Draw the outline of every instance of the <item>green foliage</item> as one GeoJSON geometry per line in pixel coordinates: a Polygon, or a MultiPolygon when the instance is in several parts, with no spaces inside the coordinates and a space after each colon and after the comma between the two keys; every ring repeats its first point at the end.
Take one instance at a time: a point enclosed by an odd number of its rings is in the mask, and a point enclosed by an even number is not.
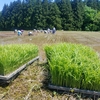
{"type": "Polygon", "coordinates": [[[62,28],[61,23],[60,12],[58,6],[57,7],[56,3],[53,3],[49,5],[49,11],[48,16],[50,17],[47,18],[48,28],[50,25],[50,28],[55,27],[58,29],[61,29],[62,28]]]}
{"type": "Polygon", "coordinates": [[[74,44],[68,43],[70,44],[62,43],[61,44],[51,45],[47,45],[45,48],[45,50],[49,66],[51,78],[51,84],[62,86],[64,86],[74,88],[86,89],[100,91],[100,60],[98,55],[92,48],[85,46],[84,46],[80,44],[74,44]]]}
{"type": "Polygon", "coordinates": [[[13,71],[25,63],[38,55],[38,50],[37,46],[30,44],[20,44],[22,45],[18,44],[12,45],[14,44],[10,45],[0,45],[0,74],[7,74],[13,71]]]}
{"type": "Polygon", "coordinates": [[[32,19],[34,21],[32,21],[35,26],[32,27],[38,29],[40,28],[43,28],[44,26],[44,22],[43,18],[44,18],[42,15],[42,5],[40,4],[38,5],[36,5],[33,12],[32,19]]]}
{"type": "Polygon", "coordinates": [[[98,12],[95,16],[93,22],[95,26],[95,29],[93,29],[97,31],[100,30],[100,12],[98,12]]]}
{"type": "Polygon", "coordinates": [[[83,29],[84,30],[91,31],[89,30],[93,31],[96,30],[94,26],[95,26],[94,21],[96,20],[94,20],[97,13],[97,10],[92,9],[91,7],[85,6],[84,9],[84,16],[83,29]]]}
{"type": "Polygon", "coordinates": [[[74,30],[82,30],[83,21],[84,7],[82,0],[75,0],[72,2],[72,6],[74,17],[74,23],[73,21],[74,25],[74,30]],[[77,23],[77,24],[76,25],[76,23],[77,23]]]}
{"type": "Polygon", "coordinates": [[[5,4],[2,11],[1,10],[0,19],[0,30],[11,30],[16,28],[17,29],[25,29],[27,30],[36,28],[37,29],[45,29],[55,27],[60,30],[62,29],[65,30],[81,30],[98,31],[100,30],[99,25],[99,23],[97,23],[97,19],[93,17],[98,16],[97,14],[100,10],[100,0],[53,0],[26,0],[20,1],[22,0],[17,0],[15,1],[10,3],[10,5],[5,4]],[[96,11],[97,13],[94,12],[96,11]],[[92,18],[94,19],[91,19],[92,18]]]}
{"type": "Polygon", "coordinates": [[[63,12],[59,14],[61,15],[61,20],[62,28],[65,30],[73,30],[73,16],[71,4],[70,0],[65,1],[67,0],[61,0],[60,4],[59,5],[60,10],[59,8],[60,12],[63,12]]]}
{"type": "Polygon", "coordinates": [[[97,10],[95,9],[99,9],[97,8],[98,6],[98,0],[88,0],[87,2],[87,6],[92,7],[90,8],[97,10]]]}

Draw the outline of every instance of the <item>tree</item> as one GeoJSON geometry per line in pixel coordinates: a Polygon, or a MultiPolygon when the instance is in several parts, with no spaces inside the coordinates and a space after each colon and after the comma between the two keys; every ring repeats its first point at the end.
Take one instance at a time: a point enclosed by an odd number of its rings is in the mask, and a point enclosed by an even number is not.
{"type": "Polygon", "coordinates": [[[57,7],[56,3],[51,3],[49,6],[49,12],[47,20],[48,25],[46,25],[50,28],[56,27],[56,29],[61,29],[62,28],[61,23],[60,12],[58,6],[57,7]]]}
{"type": "Polygon", "coordinates": [[[61,2],[61,0],[54,0],[54,1],[56,4],[61,2]]]}
{"type": "Polygon", "coordinates": [[[39,5],[36,5],[33,12],[32,16],[32,20],[33,24],[32,22],[33,28],[39,29],[42,29],[44,26],[44,18],[42,14],[42,6],[40,2],[39,5]]]}
{"type": "Polygon", "coordinates": [[[93,28],[95,32],[96,31],[100,31],[100,10],[95,16],[93,22],[95,27],[93,28]]]}
{"type": "Polygon", "coordinates": [[[73,16],[72,9],[71,5],[70,0],[61,0],[60,4],[59,2],[59,7],[61,14],[61,18],[62,28],[65,30],[73,30],[73,16]]]}
{"type": "Polygon", "coordinates": [[[96,0],[97,2],[97,10],[100,11],[100,0],[96,0]]]}
{"type": "Polygon", "coordinates": [[[50,3],[54,2],[54,0],[48,0],[49,4],[50,3]]]}
{"type": "Polygon", "coordinates": [[[44,28],[46,28],[47,24],[48,12],[49,14],[48,7],[48,0],[43,0],[42,5],[42,17],[43,15],[42,23],[44,24],[44,28]]]}
{"type": "Polygon", "coordinates": [[[41,0],[37,0],[36,3],[36,5],[41,5],[42,1],[41,3],[41,0]]]}
{"type": "Polygon", "coordinates": [[[97,8],[98,2],[98,0],[88,0],[87,2],[87,6],[88,6],[96,10],[97,10],[98,6],[97,8]]]}
{"type": "Polygon", "coordinates": [[[35,2],[31,2],[33,1],[31,0],[30,1],[28,4],[24,4],[24,7],[23,12],[25,16],[23,16],[24,18],[24,23],[26,24],[24,24],[27,30],[28,29],[32,29],[33,28],[32,21],[32,16],[34,9],[34,5],[33,7],[34,3],[35,2]]]}
{"type": "Polygon", "coordinates": [[[92,30],[92,31],[96,30],[96,31],[100,29],[99,27],[100,23],[99,24],[100,6],[100,0],[22,0],[17,0],[15,1],[10,3],[10,5],[7,5],[5,4],[1,12],[0,19],[0,30],[11,30],[15,28],[20,29],[34,29],[32,28],[40,29],[51,28],[56,27],[56,29],[73,30],[92,30]],[[84,6],[87,5],[89,6],[84,6]],[[90,6],[92,7],[89,7],[90,6]]]}
{"type": "MultiPolygon", "coordinates": [[[[96,28],[94,22],[95,15],[97,14],[97,11],[91,8],[92,7],[85,6],[84,9],[84,17],[83,26],[83,30],[89,31],[93,31],[97,29],[96,28]]],[[[96,20],[95,19],[95,21],[96,21],[96,20]]]]}
{"type": "Polygon", "coordinates": [[[8,25],[9,21],[7,20],[8,18],[7,19],[9,8],[10,7],[6,4],[4,4],[3,9],[1,13],[1,17],[2,21],[0,23],[2,23],[2,29],[8,30],[8,25]]]}
{"type": "Polygon", "coordinates": [[[28,4],[34,4],[38,1],[36,0],[25,0],[24,2],[28,4]]]}
{"type": "Polygon", "coordinates": [[[11,14],[10,13],[11,17],[10,15],[11,21],[11,28],[20,28],[18,29],[22,28],[23,23],[22,20],[23,19],[22,12],[22,7],[21,0],[16,0],[18,1],[13,1],[15,2],[10,3],[9,10],[11,14]]]}
{"type": "Polygon", "coordinates": [[[73,12],[74,16],[74,30],[81,30],[82,28],[83,20],[84,10],[84,6],[82,0],[74,0],[72,3],[73,12]]]}

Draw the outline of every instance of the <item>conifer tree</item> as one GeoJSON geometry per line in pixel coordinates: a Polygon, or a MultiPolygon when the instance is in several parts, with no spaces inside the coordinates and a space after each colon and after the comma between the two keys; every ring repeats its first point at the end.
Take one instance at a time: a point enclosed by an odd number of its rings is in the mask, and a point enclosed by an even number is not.
{"type": "Polygon", "coordinates": [[[51,3],[49,7],[49,12],[48,16],[49,16],[47,20],[48,26],[48,28],[52,28],[55,27],[57,29],[61,29],[62,28],[61,23],[60,12],[58,7],[56,3],[51,3]]]}
{"type": "Polygon", "coordinates": [[[8,30],[7,26],[8,26],[9,21],[6,19],[8,19],[7,16],[9,10],[9,6],[6,4],[4,4],[1,14],[2,18],[2,22],[1,20],[3,29],[8,30]]]}
{"type": "Polygon", "coordinates": [[[81,30],[82,28],[83,21],[84,7],[82,0],[73,0],[72,5],[74,17],[74,30],[81,30]]]}
{"type": "Polygon", "coordinates": [[[97,8],[98,2],[97,0],[88,0],[87,2],[87,6],[88,6],[96,10],[98,7],[97,8]]]}
{"type": "Polygon", "coordinates": [[[73,16],[72,9],[71,5],[70,0],[61,0],[59,7],[61,13],[61,17],[62,27],[64,30],[73,30],[73,16]]]}
{"type": "Polygon", "coordinates": [[[42,11],[42,4],[41,0],[37,0],[36,5],[35,4],[32,16],[32,24],[33,28],[38,29],[42,29],[44,26],[43,22],[43,18],[44,18],[42,14],[43,14],[42,11]]]}
{"type": "Polygon", "coordinates": [[[44,28],[48,28],[46,27],[47,25],[47,20],[49,11],[48,10],[48,0],[43,0],[42,3],[42,17],[43,15],[42,23],[44,24],[44,28]]]}

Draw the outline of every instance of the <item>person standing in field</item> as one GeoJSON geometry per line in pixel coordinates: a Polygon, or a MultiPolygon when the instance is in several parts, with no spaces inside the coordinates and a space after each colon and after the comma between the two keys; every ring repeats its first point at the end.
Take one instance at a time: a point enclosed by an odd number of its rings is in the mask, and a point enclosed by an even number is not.
{"type": "Polygon", "coordinates": [[[24,31],[25,30],[21,30],[22,35],[24,31]]]}
{"type": "Polygon", "coordinates": [[[14,33],[17,33],[17,29],[16,30],[15,28],[14,33]]]}
{"type": "Polygon", "coordinates": [[[55,26],[52,31],[53,34],[55,34],[56,30],[55,26]]]}
{"type": "Polygon", "coordinates": [[[22,35],[22,33],[19,29],[18,32],[18,36],[22,35]]]}

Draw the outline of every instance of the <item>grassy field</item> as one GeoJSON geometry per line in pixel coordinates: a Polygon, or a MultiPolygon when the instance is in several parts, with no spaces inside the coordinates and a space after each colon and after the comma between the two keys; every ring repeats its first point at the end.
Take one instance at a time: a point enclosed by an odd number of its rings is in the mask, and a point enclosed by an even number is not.
{"type": "Polygon", "coordinates": [[[48,75],[48,71],[45,69],[44,65],[46,61],[46,59],[44,49],[43,49],[46,44],[52,44],[56,43],[67,42],[81,44],[89,46],[93,48],[97,52],[100,54],[100,32],[85,32],[77,31],[79,32],[73,31],[57,31],[56,34],[51,34],[37,33],[33,33],[33,36],[28,36],[28,31],[24,31],[23,35],[21,36],[17,36],[17,34],[12,31],[0,31],[0,45],[11,44],[23,44],[28,43],[37,45],[39,48],[39,55],[40,57],[39,64],[33,64],[31,65],[16,78],[16,79],[6,86],[0,86],[0,100],[89,100],[96,99],[95,95],[94,98],[91,98],[91,96],[82,95],[75,93],[76,94],[66,93],[60,93],[53,91],[49,90],[47,87],[48,79],[46,79],[48,75]]]}

